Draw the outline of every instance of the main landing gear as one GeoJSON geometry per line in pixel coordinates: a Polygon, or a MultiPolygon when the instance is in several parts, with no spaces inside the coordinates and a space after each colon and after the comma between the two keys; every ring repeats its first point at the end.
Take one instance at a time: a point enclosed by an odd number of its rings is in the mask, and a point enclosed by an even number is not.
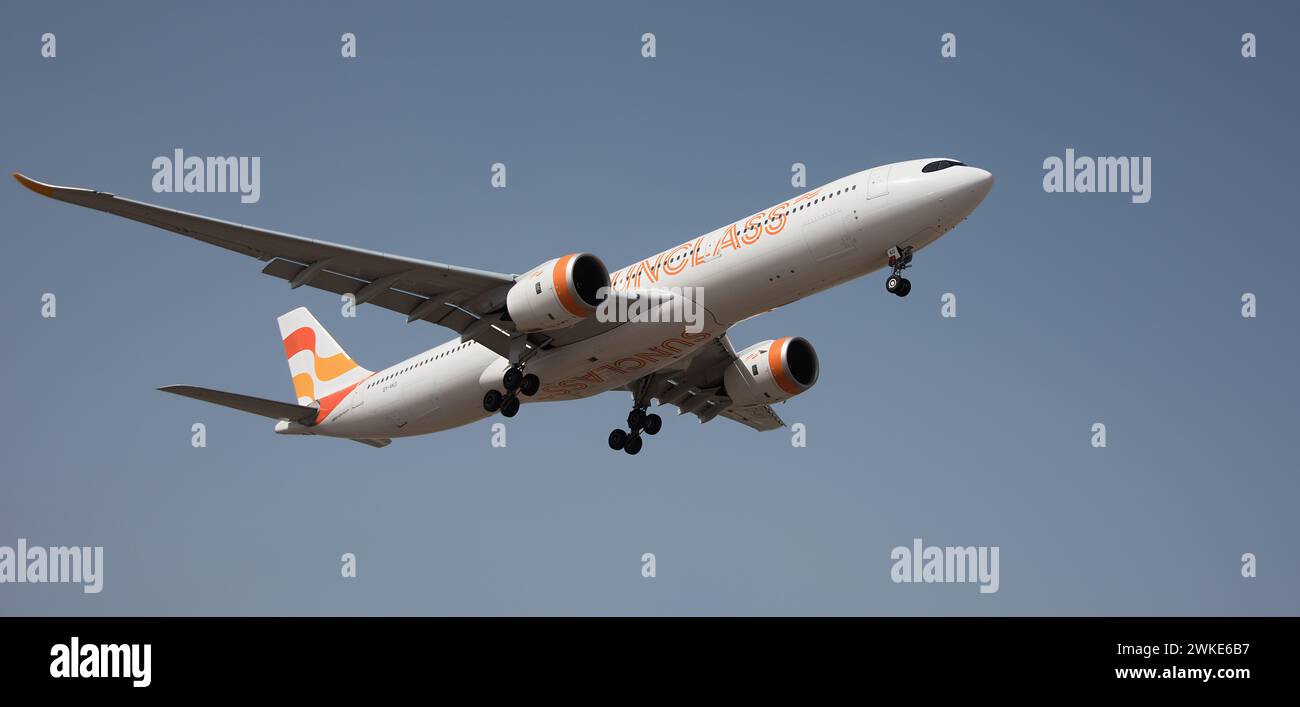
{"type": "Polygon", "coordinates": [[[662,419],[659,415],[652,413],[647,414],[644,407],[636,407],[629,413],[627,423],[630,431],[615,429],[608,435],[608,444],[612,450],[622,450],[631,455],[639,453],[643,444],[642,433],[653,435],[657,434],[662,427],[662,419]]]}
{"type": "Polygon", "coordinates": [[[887,291],[900,297],[905,297],[911,291],[911,284],[909,280],[901,276],[902,271],[911,267],[913,249],[910,245],[900,249],[893,246],[888,252],[889,259],[888,263],[892,269],[892,274],[886,279],[886,287],[887,291]]]}
{"type": "Polygon", "coordinates": [[[612,450],[622,450],[631,455],[640,453],[643,443],[642,433],[655,436],[662,427],[662,418],[657,414],[645,412],[650,400],[652,377],[648,376],[639,381],[637,387],[633,390],[634,406],[627,418],[628,430],[618,429],[611,431],[608,437],[608,444],[612,450]]]}
{"type": "Polygon", "coordinates": [[[495,389],[489,391],[484,395],[483,403],[484,409],[489,412],[495,412],[499,410],[504,417],[513,417],[518,413],[520,405],[519,394],[531,397],[537,393],[540,387],[540,380],[535,374],[526,374],[521,366],[512,365],[505,372],[502,379],[502,383],[505,393],[495,389]]]}

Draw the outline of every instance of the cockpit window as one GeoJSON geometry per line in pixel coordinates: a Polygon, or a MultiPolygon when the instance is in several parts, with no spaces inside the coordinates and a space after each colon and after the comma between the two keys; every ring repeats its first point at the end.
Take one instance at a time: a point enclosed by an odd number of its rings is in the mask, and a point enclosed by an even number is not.
{"type": "Polygon", "coordinates": [[[928,173],[946,169],[953,166],[965,166],[964,163],[951,160],[939,160],[930,163],[924,166],[921,171],[924,173],[928,173]]]}

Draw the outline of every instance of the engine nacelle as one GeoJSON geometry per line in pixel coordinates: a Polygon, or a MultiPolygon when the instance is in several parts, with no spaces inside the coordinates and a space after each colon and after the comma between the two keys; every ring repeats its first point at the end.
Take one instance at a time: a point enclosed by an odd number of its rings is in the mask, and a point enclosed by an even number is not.
{"type": "Polygon", "coordinates": [[[816,383],[819,373],[819,362],[814,349],[808,341],[800,337],[785,337],[766,341],[751,346],[738,354],[738,360],[732,363],[723,374],[726,394],[738,406],[780,402],[806,391],[816,383]]]}
{"type": "Polygon", "coordinates": [[[591,254],[579,253],[549,260],[518,279],[507,293],[506,302],[507,311],[517,331],[528,333],[555,330],[570,326],[593,315],[600,302],[598,294],[610,285],[609,273],[601,260],[591,254]]]}

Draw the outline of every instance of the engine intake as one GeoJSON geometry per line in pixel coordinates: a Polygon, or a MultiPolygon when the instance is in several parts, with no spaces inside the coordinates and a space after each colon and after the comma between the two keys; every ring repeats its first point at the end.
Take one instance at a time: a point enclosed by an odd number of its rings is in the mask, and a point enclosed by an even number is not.
{"type": "Polygon", "coordinates": [[[611,284],[608,271],[600,259],[588,253],[578,253],[549,260],[518,279],[507,294],[506,305],[507,311],[517,330],[526,333],[556,330],[570,326],[593,315],[600,303],[599,292],[611,284]]]}
{"type": "Polygon", "coordinates": [[[781,402],[808,390],[816,383],[819,373],[819,362],[814,349],[808,341],[800,337],[783,337],[778,339],[764,341],[751,346],[738,354],[738,359],[724,372],[724,385],[726,393],[737,406],[744,406],[753,404],[781,402]]]}

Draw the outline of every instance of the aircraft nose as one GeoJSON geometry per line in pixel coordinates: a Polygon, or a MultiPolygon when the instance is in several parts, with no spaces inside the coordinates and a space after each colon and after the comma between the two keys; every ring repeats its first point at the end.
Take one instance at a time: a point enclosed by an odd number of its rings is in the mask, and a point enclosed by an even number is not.
{"type": "Polygon", "coordinates": [[[963,166],[953,169],[954,187],[950,193],[951,199],[960,212],[962,219],[978,207],[991,191],[994,181],[993,175],[986,170],[974,167],[963,166]]]}
{"type": "Polygon", "coordinates": [[[977,195],[978,201],[982,201],[990,192],[994,182],[994,178],[992,174],[986,170],[974,167],[969,167],[964,171],[963,180],[967,184],[967,188],[973,190],[974,194],[977,195]]]}

